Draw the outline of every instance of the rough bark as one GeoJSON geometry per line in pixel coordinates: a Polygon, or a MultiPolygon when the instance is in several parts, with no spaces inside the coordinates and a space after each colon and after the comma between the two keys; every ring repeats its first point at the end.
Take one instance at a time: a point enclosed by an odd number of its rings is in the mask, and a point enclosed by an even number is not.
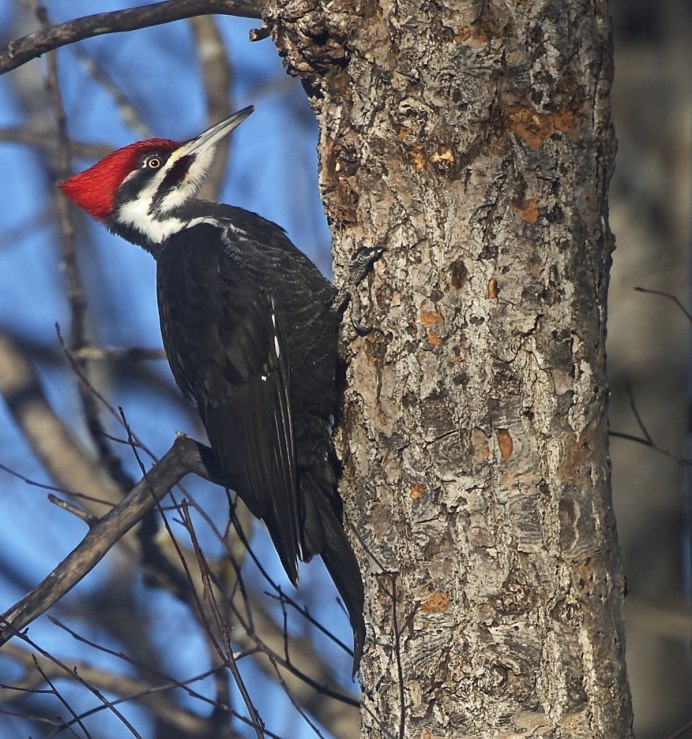
{"type": "Polygon", "coordinates": [[[623,582],[610,499],[604,351],[607,285],[612,239],[607,223],[607,190],[615,149],[609,102],[612,51],[606,2],[400,2],[299,0],[267,3],[267,21],[291,71],[302,77],[320,123],[321,188],[333,235],[337,281],[344,280],[350,256],[362,244],[387,247],[353,303],[354,317],[374,328],[366,337],[345,329],[346,390],[340,440],[347,519],[354,524],[368,592],[369,643],[361,672],[364,696],[364,736],[472,736],[629,737],[632,717],[625,672],[622,613],[623,582]]]}

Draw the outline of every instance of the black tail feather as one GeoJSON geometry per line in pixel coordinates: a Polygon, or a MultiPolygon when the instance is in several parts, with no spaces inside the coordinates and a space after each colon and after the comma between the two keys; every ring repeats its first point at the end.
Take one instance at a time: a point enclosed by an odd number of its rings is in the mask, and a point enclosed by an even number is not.
{"type": "Polygon", "coordinates": [[[308,556],[319,553],[346,607],[353,632],[354,643],[353,676],[357,673],[364,646],[365,626],[363,615],[364,601],[364,589],[358,562],[341,524],[340,517],[333,507],[332,502],[321,490],[312,475],[306,473],[301,480],[301,490],[307,515],[305,520],[303,534],[308,556]]]}
{"type": "Polygon", "coordinates": [[[353,632],[353,662],[352,673],[353,677],[358,671],[361,657],[363,652],[365,636],[365,624],[363,615],[364,599],[364,590],[357,560],[348,540],[340,525],[335,519],[336,527],[327,534],[327,548],[320,554],[346,606],[353,632]]]}

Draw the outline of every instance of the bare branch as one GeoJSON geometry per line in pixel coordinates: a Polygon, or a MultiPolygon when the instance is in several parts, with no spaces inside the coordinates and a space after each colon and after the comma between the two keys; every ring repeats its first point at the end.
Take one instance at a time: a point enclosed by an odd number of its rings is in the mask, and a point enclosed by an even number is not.
{"type": "MultiPolygon", "coordinates": [[[[174,687],[184,691],[189,697],[225,714],[236,718],[250,726],[250,720],[227,705],[226,701],[215,700],[192,688],[192,684],[199,682],[212,675],[217,671],[219,667],[213,667],[203,672],[181,680],[174,677],[158,669],[148,661],[144,662],[86,638],[55,618],[49,617],[50,621],[68,634],[79,643],[84,644],[98,651],[123,661],[131,668],[135,668],[142,674],[147,675],[157,691],[164,691],[174,687]]],[[[20,638],[30,646],[34,646],[30,639],[23,634],[20,638]]],[[[266,732],[269,738],[281,739],[270,732],[266,732]]],[[[133,699],[139,699],[138,695],[128,696],[133,699]]],[[[12,644],[2,648],[4,653],[12,644]]]]}
{"type": "Polygon", "coordinates": [[[329,662],[317,650],[314,643],[306,637],[291,636],[291,662],[278,657],[283,654],[285,633],[270,615],[259,598],[253,598],[254,633],[250,634],[241,629],[234,631],[234,639],[239,646],[250,649],[254,645],[259,645],[260,649],[256,654],[257,664],[268,677],[275,677],[279,674],[284,685],[305,710],[318,720],[323,726],[328,726],[333,736],[350,736],[357,735],[359,719],[358,711],[360,703],[357,697],[329,687],[335,685],[336,677],[329,662]],[[312,679],[305,679],[309,673],[312,679]]]}
{"type": "Polygon", "coordinates": [[[0,617],[0,645],[6,641],[49,608],[75,585],[93,568],[130,528],[134,525],[187,473],[194,472],[207,479],[219,481],[219,474],[209,449],[187,437],[179,436],[171,448],[122,501],[93,525],[80,544],[31,592],[0,617]]]}
{"type": "MultiPolygon", "coordinates": [[[[75,351],[87,345],[87,299],[80,268],[78,263],[74,221],[66,199],[61,197],[54,191],[55,205],[59,227],[60,265],[65,278],[66,295],[70,311],[70,350],[75,351]]],[[[59,182],[70,175],[71,145],[67,132],[66,118],[58,76],[57,54],[51,52],[48,56],[46,86],[52,104],[55,121],[55,135],[57,142],[57,160],[54,175],[59,182]]],[[[94,446],[98,451],[102,462],[113,458],[104,435],[104,428],[99,416],[97,402],[93,394],[81,382],[77,386],[82,403],[87,428],[94,446]]],[[[49,21],[46,9],[34,0],[35,13],[44,29],[48,28],[49,21]]],[[[87,363],[83,360],[80,365],[81,373],[88,374],[87,363]]]]}
{"type": "Polygon", "coordinates": [[[201,15],[218,14],[260,19],[261,3],[257,0],[167,0],[150,5],[118,11],[97,14],[76,19],[41,30],[11,42],[4,50],[0,51],[0,74],[15,69],[28,61],[48,52],[69,44],[99,35],[140,29],[201,15]]]}
{"type": "MultiPolygon", "coordinates": [[[[190,24],[195,40],[204,91],[206,100],[208,125],[211,125],[231,115],[232,111],[231,100],[232,70],[230,61],[221,35],[214,19],[210,17],[191,18],[190,24]]],[[[201,192],[201,198],[216,200],[226,171],[230,145],[230,137],[226,137],[219,143],[213,163],[201,192]]]]}
{"type": "Polygon", "coordinates": [[[89,345],[72,352],[72,356],[77,360],[102,361],[102,360],[113,361],[128,361],[151,360],[158,360],[165,359],[165,352],[161,349],[138,347],[131,347],[120,349],[101,347],[89,345]]]}
{"type": "MultiPolygon", "coordinates": [[[[235,573],[229,573],[227,567],[214,567],[211,573],[214,587],[213,594],[226,605],[241,627],[233,629],[233,640],[242,653],[254,653],[257,664],[268,677],[275,678],[279,673],[283,685],[308,712],[337,736],[349,736],[357,732],[359,700],[331,687],[338,682],[334,667],[320,655],[312,640],[305,637],[291,636],[291,659],[286,656],[286,629],[278,625],[267,609],[264,598],[254,591],[250,602],[238,570],[238,562],[249,554],[267,582],[285,604],[289,605],[319,630],[345,649],[350,651],[295,602],[284,594],[263,569],[246,539],[239,519],[243,516],[249,525],[250,513],[240,500],[230,515],[237,536],[221,535],[205,512],[191,500],[197,511],[217,537],[226,543],[228,559],[235,573]],[[237,580],[239,587],[234,593],[226,580],[230,576],[237,580]]],[[[195,578],[195,588],[199,590],[200,568],[192,572],[195,578]]]]}
{"type": "MultiPolygon", "coordinates": [[[[45,156],[56,157],[56,146],[54,134],[54,130],[42,127],[7,127],[0,130],[0,141],[22,144],[36,149],[45,156]]],[[[72,141],[73,156],[88,160],[97,160],[111,152],[113,147],[106,144],[93,144],[82,141],[72,141]]],[[[52,207],[48,213],[53,214],[52,207]]],[[[3,235],[3,241],[7,236],[3,235]]]]}
{"type": "Polygon", "coordinates": [[[101,65],[81,47],[75,46],[72,51],[83,67],[85,71],[112,99],[122,122],[129,127],[141,138],[148,138],[152,136],[152,132],[141,118],[135,106],[127,97],[123,91],[110,77],[105,68],[101,65]]]}

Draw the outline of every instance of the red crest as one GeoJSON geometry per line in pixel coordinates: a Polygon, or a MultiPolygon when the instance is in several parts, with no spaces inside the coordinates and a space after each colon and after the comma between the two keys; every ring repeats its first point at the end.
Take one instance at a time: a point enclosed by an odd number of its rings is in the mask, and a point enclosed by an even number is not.
{"type": "Polygon", "coordinates": [[[88,169],[69,178],[60,184],[60,190],[77,205],[98,220],[103,220],[113,212],[115,194],[125,178],[137,167],[142,156],[148,153],[173,151],[181,145],[177,142],[166,139],[155,138],[133,143],[112,152],[88,169]]]}

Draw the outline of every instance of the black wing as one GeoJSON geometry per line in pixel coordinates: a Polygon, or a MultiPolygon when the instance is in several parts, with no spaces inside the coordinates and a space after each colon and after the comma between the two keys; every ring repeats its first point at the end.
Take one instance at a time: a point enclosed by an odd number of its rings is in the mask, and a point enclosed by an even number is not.
{"type": "Polygon", "coordinates": [[[224,230],[209,224],[200,224],[171,238],[158,257],[158,298],[164,344],[174,377],[181,388],[196,403],[212,447],[238,494],[254,515],[265,521],[285,569],[293,584],[297,582],[296,558],[300,553],[299,512],[295,448],[290,397],[290,368],[280,321],[271,296],[228,254],[224,244],[224,230]]]}
{"type": "Polygon", "coordinates": [[[296,556],[306,560],[320,553],[347,607],[354,634],[354,673],[358,665],[364,642],[363,586],[358,563],[341,525],[341,502],[336,489],[336,464],[329,430],[337,405],[335,376],[339,317],[330,309],[336,291],[276,225],[234,207],[205,203],[189,214],[200,219],[216,218],[218,225],[203,222],[172,237],[158,255],[159,306],[164,343],[172,370],[181,389],[196,402],[212,446],[237,491],[253,513],[265,521],[285,569],[294,584],[297,580],[296,556]]]}

